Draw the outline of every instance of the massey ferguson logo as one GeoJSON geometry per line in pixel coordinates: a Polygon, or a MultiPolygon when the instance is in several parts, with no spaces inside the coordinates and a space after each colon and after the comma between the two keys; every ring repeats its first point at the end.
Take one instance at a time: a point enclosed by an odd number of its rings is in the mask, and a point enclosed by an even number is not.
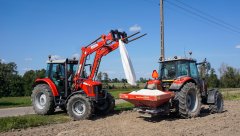
{"type": "Polygon", "coordinates": [[[95,45],[91,46],[91,49],[93,49],[99,45],[97,44],[93,44],[95,45]]]}

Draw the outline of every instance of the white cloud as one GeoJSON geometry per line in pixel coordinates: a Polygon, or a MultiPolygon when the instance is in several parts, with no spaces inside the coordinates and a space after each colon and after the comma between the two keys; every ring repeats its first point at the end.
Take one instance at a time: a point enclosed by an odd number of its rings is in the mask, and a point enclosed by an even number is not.
{"type": "Polygon", "coordinates": [[[234,47],[240,49],[240,45],[237,45],[234,47]]]}
{"type": "Polygon", "coordinates": [[[6,60],[4,59],[0,59],[0,62],[5,63],[6,63],[6,60]]]}
{"type": "Polygon", "coordinates": [[[58,55],[51,55],[51,60],[57,60],[62,59],[64,58],[58,55]]]}
{"type": "Polygon", "coordinates": [[[141,31],[142,28],[138,25],[136,24],[132,26],[129,28],[130,33],[131,32],[134,32],[141,31]]]}
{"type": "Polygon", "coordinates": [[[80,54],[76,53],[72,55],[72,58],[76,58],[78,60],[80,56],[80,54]]]}
{"type": "Polygon", "coordinates": [[[23,60],[28,61],[32,61],[34,59],[30,58],[26,58],[23,60]]]}

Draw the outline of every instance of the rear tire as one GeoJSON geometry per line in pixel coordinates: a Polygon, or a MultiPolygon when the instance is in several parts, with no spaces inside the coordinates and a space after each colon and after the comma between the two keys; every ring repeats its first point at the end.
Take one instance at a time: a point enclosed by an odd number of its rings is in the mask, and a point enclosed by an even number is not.
{"type": "Polygon", "coordinates": [[[67,107],[67,111],[70,117],[74,120],[78,120],[89,119],[91,116],[93,112],[93,107],[91,102],[87,97],[80,94],[76,94],[72,96],[71,96],[69,100],[68,99],[67,107]]]}
{"type": "Polygon", "coordinates": [[[54,99],[52,92],[49,86],[45,84],[39,84],[35,86],[32,92],[31,98],[34,111],[38,114],[43,115],[53,114],[55,110],[55,106],[54,99]]]}
{"type": "Polygon", "coordinates": [[[196,117],[200,114],[201,106],[201,98],[200,93],[195,84],[191,82],[187,82],[182,88],[181,91],[176,94],[178,95],[177,97],[179,101],[179,115],[184,118],[189,118],[196,117]]]}
{"type": "Polygon", "coordinates": [[[224,104],[223,105],[224,101],[223,103],[223,98],[221,93],[217,91],[215,94],[215,100],[214,104],[209,105],[210,114],[211,113],[219,113],[223,112],[223,108],[224,104]]]}
{"type": "Polygon", "coordinates": [[[113,111],[115,106],[115,100],[113,96],[109,93],[107,93],[107,95],[106,100],[102,103],[98,104],[97,102],[95,105],[96,113],[100,114],[105,115],[113,111]]]}

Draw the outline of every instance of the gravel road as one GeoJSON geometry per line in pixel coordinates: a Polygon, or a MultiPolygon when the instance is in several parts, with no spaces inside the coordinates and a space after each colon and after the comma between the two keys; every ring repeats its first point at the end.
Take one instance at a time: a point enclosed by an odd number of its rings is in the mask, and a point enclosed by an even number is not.
{"type": "Polygon", "coordinates": [[[67,136],[72,135],[87,136],[104,135],[102,136],[124,135],[133,136],[137,135],[142,136],[153,136],[157,135],[164,136],[174,136],[179,135],[184,136],[188,135],[209,136],[238,136],[240,133],[240,101],[225,101],[225,109],[223,113],[217,114],[209,114],[209,111],[204,107],[202,108],[200,117],[189,119],[185,119],[173,118],[169,116],[154,118],[150,119],[140,117],[138,113],[133,111],[125,111],[113,114],[106,117],[97,117],[90,120],[75,121],[59,124],[38,127],[19,130],[11,132],[0,133],[0,135],[12,136],[17,135],[33,135],[40,136],[38,135],[59,136],[67,136]]]}
{"type": "MultiPolygon", "coordinates": [[[[35,114],[34,110],[33,112],[33,107],[31,106],[27,106],[29,107],[22,107],[12,108],[8,108],[0,109],[0,117],[16,116],[23,115],[31,114],[35,114]]],[[[117,104],[125,102],[125,101],[121,99],[117,99],[115,103],[117,104]]],[[[61,109],[57,109],[56,111],[60,110],[61,109]]]]}

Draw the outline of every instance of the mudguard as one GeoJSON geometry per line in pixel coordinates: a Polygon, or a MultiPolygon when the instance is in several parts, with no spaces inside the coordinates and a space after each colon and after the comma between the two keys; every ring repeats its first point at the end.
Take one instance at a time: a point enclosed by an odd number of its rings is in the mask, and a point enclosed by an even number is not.
{"type": "Polygon", "coordinates": [[[80,91],[76,91],[70,94],[65,101],[65,103],[66,105],[70,97],[76,94],[87,94],[82,90],[78,90],[80,91]]]}
{"type": "Polygon", "coordinates": [[[43,83],[48,84],[52,92],[53,96],[59,96],[59,94],[56,86],[52,81],[51,79],[47,78],[42,78],[40,79],[36,79],[35,82],[34,86],[36,86],[38,84],[43,83]]]}
{"type": "Polygon", "coordinates": [[[208,91],[207,102],[208,104],[212,104],[215,103],[215,95],[218,91],[219,93],[218,89],[213,89],[208,91]]]}
{"type": "Polygon", "coordinates": [[[182,77],[180,77],[175,80],[174,81],[171,85],[169,89],[172,90],[177,90],[181,89],[181,88],[186,82],[190,82],[197,83],[194,81],[195,80],[190,77],[186,76],[182,77]]]}

